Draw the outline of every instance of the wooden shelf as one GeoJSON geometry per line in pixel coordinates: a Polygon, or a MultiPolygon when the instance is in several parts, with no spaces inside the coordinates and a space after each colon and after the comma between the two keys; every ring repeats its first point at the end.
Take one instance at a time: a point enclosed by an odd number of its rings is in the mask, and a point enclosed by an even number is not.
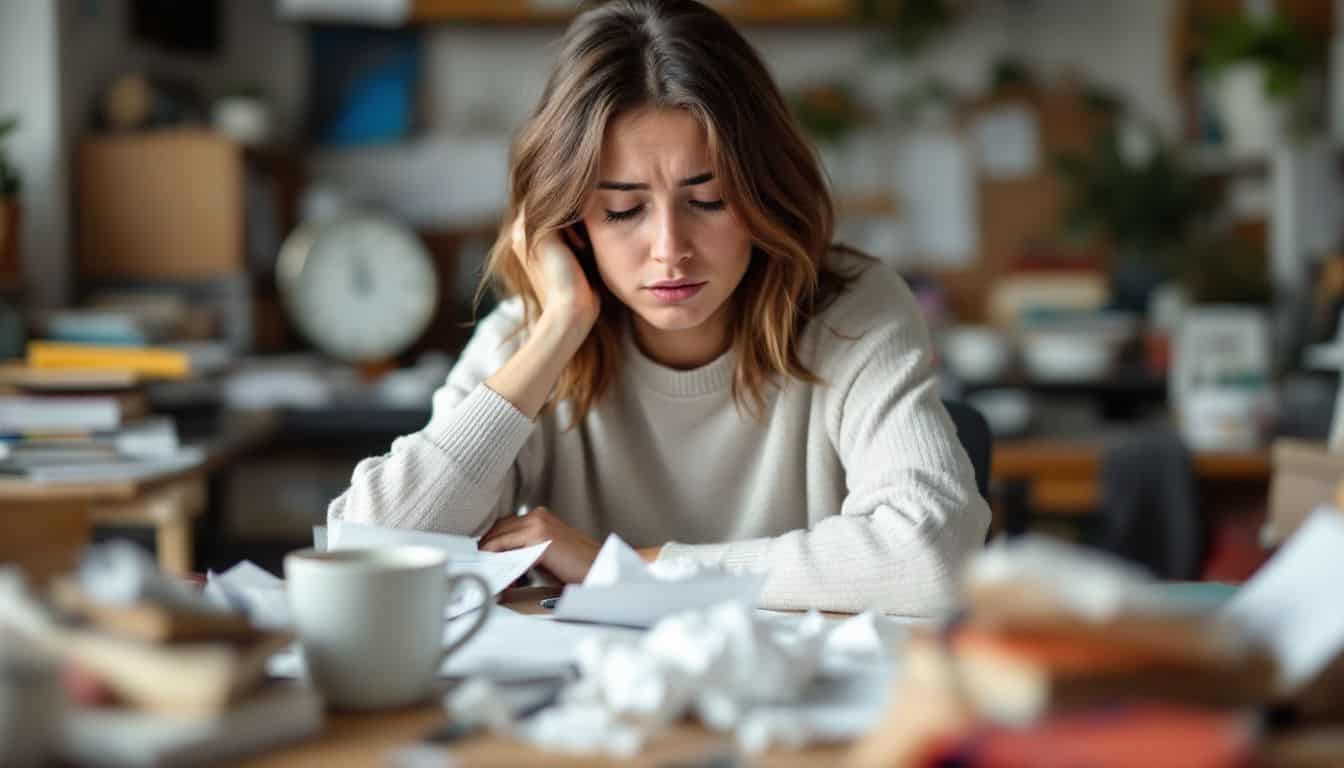
{"type": "MultiPolygon", "coordinates": [[[[553,24],[566,22],[574,16],[578,3],[542,2],[535,0],[413,0],[410,15],[411,23],[553,24]]],[[[733,21],[752,24],[847,23],[857,21],[851,0],[735,0],[731,2],[711,2],[733,21]]]]}

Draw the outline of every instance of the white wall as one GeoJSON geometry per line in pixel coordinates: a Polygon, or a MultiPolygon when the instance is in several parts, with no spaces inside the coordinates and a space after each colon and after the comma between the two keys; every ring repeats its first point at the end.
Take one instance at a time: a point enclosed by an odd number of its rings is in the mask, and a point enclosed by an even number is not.
{"type": "Polygon", "coordinates": [[[59,10],[55,0],[10,0],[0,3],[0,115],[17,113],[22,123],[8,142],[8,150],[22,177],[21,201],[24,209],[23,235],[20,246],[29,303],[49,307],[62,301],[66,287],[68,231],[68,204],[66,194],[66,155],[63,150],[64,127],[61,114],[58,45],[59,10]]]}
{"type": "MultiPolygon", "coordinates": [[[[1175,5],[1169,0],[1127,0],[1123,2],[1095,2],[1075,0],[997,0],[979,3],[976,12],[911,63],[873,55],[874,31],[852,28],[748,27],[745,35],[757,47],[781,86],[786,90],[817,81],[846,79],[883,104],[924,77],[938,77],[962,92],[973,93],[985,87],[993,61],[1003,55],[1019,56],[1049,78],[1070,70],[1096,83],[1116,89],[1167,130],[1176,131],[1180,116],[1168,82],[1168,20],[1175,5]]],[[[475,131],[484,127],[517,126],[541,93],[560,28],[505,28],[441,26],[430,29],[428,42],[426,105],[430,128],[452,132],[475,131]]]]}

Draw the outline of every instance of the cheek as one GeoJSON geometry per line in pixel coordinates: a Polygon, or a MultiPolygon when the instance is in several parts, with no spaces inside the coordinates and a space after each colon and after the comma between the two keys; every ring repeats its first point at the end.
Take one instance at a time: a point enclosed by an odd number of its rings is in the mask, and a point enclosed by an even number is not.
{"type": "Polygon", "coordinates": [[[608,287],[619,295],[623,292],[624,284],[635,274],[641,260],[638,248],[632,236],[600,220],[597,222],[586,221],[598,272],[608,287]]]}
{"type": "Polygon", "coordinates": [[[721,220],[710,222],[701,230],[698,240],[702,250],[717,257],[715,260],[729,266],[741,263],[744,268],[750,257],[751,239],[749,232],[734,218],[724,216],[721,220]]]}

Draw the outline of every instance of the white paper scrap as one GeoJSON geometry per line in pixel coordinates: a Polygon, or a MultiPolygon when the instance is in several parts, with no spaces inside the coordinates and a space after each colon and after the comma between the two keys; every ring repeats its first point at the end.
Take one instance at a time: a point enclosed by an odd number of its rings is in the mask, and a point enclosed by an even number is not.
{"type": "MultiPolygon", "coordinates": [[[[548,546],[549,542],[504,552],[483,552],[476,549],[476,541],[468,537],[405,529],[397,529],[357,523],[334,521],[328,532],[328,541],[331,549],[395,546],[427,546],[441,550],[448,556],[448,573],[474,573],[484,578],[495,596],[507,588],[536,564],[548,546]]],[[[447,617],[451,618],[462,615],[479,607],[481,600],[476,590],[463,590],[454,596],[447,609],[447,617]]]]}
{"type": "Polygon", "coordinates": [[[730,574],[719,568],[674,569],[677,579],[660,579],[624,541],[613,533],[608,537],[583,584],[566,586],[554,613],[555,619],[643,627],[651,626],[661,618],[684,611],[702,609],[726,602],[736,602],[750,607],[756,605],[765,577],[761,574],[730,574]]]}
{"type": "Polygon", "coordinates": [[[1344,611],[1339,610],[1337,590],[1344,581],[1344,516],[1337,510],[1323,507],[1317,509],[1264,567],[1232,597],[1223,610],[1224,616],[1246,628],[1251,637],[1267,645],[1275,655],[1280,675],[1279,684],[1284,693],[1291,693],[1311,680],[1344,651],[1344,611]]]}

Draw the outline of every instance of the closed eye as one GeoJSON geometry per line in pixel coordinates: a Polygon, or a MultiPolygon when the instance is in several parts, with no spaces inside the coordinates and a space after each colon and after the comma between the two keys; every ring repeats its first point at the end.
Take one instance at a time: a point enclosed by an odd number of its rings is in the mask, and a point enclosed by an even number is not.
{"type": "Polygon", "coordinates": [[[689,201],[691,206],[706,211],[719,211],[724,210],[726,206],[724,200],[708,201],[695,200],[693,199],[689,201]]]}
{"type": "Polygon", "coordinates": [[[619,211],[605,210],[605,217],[608,222],[615,222],[629,220],[639,215],[643,211],[644,205],[639,205],[628,209],[619,211]]]}

